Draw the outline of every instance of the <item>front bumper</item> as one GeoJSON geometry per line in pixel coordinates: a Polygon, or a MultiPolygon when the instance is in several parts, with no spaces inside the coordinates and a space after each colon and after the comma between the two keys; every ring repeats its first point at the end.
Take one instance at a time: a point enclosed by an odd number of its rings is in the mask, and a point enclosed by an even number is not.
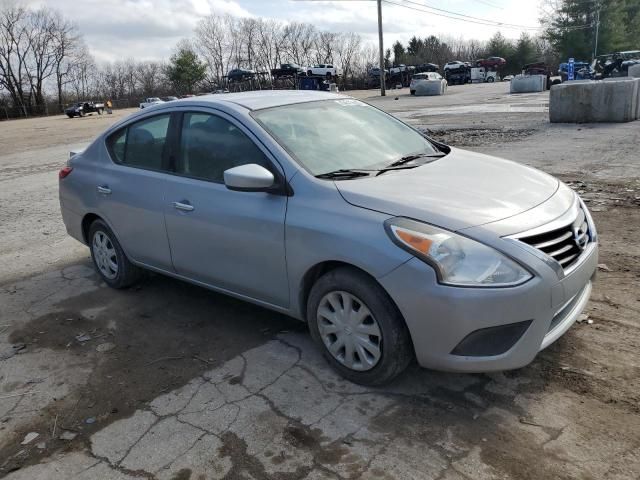
{"type": "Polygon", "coordinates": [[[583,253],[578,264],[561,281],[549,267],[540,266],[539,270],[548,270],[544,275],[538,275],[523,285],[509,288],[463,288],[440,285],[432,268],[415,257],[378,280],[394,300],[403,315],[411,335],[418,363],[424,367],[447,371],[476,372],[507,370],[523,367],[532,361],[538,352],[551,344],[566,332],[576,320],[586,305],[591,291],[591,281],[597,269],[598,248],[597,243],[591,243],[583,253]],[[477,330],[518,323],[529,322],[526,330],[512,346],[502,353],[488,356],[468,356],[452,354],[461,341],[477,330]]]}

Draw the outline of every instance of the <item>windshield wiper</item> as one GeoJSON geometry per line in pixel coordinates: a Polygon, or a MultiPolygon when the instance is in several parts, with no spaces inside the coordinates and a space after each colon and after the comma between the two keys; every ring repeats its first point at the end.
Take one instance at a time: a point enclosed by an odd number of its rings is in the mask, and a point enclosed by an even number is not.
{"type": "Polygon", "coordinates": [[[405,156],[393,162],[384,169],[386,169],[403,165],[420,158],[440,158],[446,155],[445,153],[435,153],[431,154],[423,153],[421,154],[414,154],[405,156]]]}
{"type": "Polygon", "coordinates": [[[333,171],[317,175],[316,174],[316,178],[325,179],[345,179],[362,177],[366,176],[370,176],[372,172],[365,170],[343,169],[333,171]]]}

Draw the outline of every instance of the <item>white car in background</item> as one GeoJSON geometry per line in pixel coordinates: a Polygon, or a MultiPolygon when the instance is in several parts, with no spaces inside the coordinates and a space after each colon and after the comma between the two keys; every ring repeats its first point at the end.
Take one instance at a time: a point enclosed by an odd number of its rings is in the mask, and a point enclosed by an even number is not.
{"type": "Polygon", "coordinates": [[[411,95],[442,95],[446,92],[448,85],[446,80],[437,72],[426,72],[413,75],[409,86],[411,95]]]}
{"type": "Polygon", "coordinates": [[[445,64],[443,68],[444,71],[451,69],[457,69],[461,67],[468,66],[465,62],[461,61],[450,61],[445,64]]]}
{"type": "Polygon", "coordinates": [[[306,70],[307,75],[310,76],[314,75],[317,76],[324,76],[328,78],[335,77],[342,75],[342,70],[338,67],[331,64],[316,64],[318,65],[308,66],[306,70]]]}
{"type": "Polygon", "coordinates": [[[150,106],[158,104],[165,103],[163,100],[157,97],[148,97],[150,98],[146,98],[144,102],[140,103],[139,108],[143,109],[150,106]]]}

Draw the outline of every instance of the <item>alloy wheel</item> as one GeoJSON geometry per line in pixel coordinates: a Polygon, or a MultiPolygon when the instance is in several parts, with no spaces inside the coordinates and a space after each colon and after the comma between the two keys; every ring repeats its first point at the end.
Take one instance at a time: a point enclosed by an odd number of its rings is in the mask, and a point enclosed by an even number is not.
{"type": "Polygon", "coordinates": [[[382,357],[382,335],[380,327],[370,310],[360,299],[345,291],[334,291],[328,293],[321,299],[317,311],[317,319],[318,329],[323,342],[330,354],[339,362],[347,368],[357,371],[367,371],[376,366],[382,357]]]}

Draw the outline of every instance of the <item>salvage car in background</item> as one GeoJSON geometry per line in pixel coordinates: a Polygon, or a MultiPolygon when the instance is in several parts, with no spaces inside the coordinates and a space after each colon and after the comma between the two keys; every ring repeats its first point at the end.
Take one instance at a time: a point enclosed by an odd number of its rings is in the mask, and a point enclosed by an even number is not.
{"type": "Polygon", "coordinates": [[[70,118],[74,118],[75,116],[82,117],[89,114],[94,113],[102,114],[104,110],[104,103],[98,103],[91,101],[81,101],[73,104],[64,110],[65,114],[70,118]]]}
{"type": "Polygon", "coordinates": [[[158,97],[149,97],[139,104],[139,108],[142,109],[155,105],[165,103],[163,100],[158,97]]]}
{"type": "Polygon", "coordinates": [[[437,72],[430,72],[426,73],[420,73],[413,75],[409,86],[411,95],[441,95],[445,93],[448,85],[446,80],[437,72]]]}
{"type": "Polygon", "coordinates": [[[318,64],[311,66],[307,67],[307,76],[324,76],[328,78],[335,77],[342,75],[342,69],[332,64],[318,64]]]}
{"type": "Polygon", "coordinates": [[[255,77],[257,73],[255,70],[244,69],[240,68],[236,68],[229,71],[227,77],[230,82],[238,82],[247,80],[251,79],[255,77]]]}
{"type": "Polygon", "coordinates": [[[445,64],[443,68],[444,71],[452,69],[458,69],[463,67],[467,67],[469,66],[466,62],[460,61],[450,61],[445,64]]]}
{"type": "Polygon", "coordinates": [[[307,91],[265,91],[200,97],[170,102],[135,114],[113,125],[85,150],[73,156],[59,174],[59,194],[63,220],[70,235],[89,246],[94,265],[105,283],[117,289],[134,284],[145,268],[258,304],[308,322],[312,336],[330,364],[347,379],[364,384],[381,384],[401,373],[414,357],[422,367],[469,372],[522,368],[572,326],[589,300],[598,251],[596,227],[586,206],[574,191],[555,178],[524,165],[440,144],[390,115],[360,101],[338,94],[307,91]]]}

